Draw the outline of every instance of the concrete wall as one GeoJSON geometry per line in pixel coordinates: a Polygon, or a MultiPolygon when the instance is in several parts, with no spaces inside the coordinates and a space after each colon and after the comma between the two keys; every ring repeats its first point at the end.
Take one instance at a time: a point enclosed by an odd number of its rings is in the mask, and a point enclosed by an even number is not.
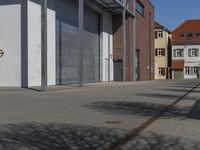
{"type": "Polygon", "coordinates": [[[0,58],[0,86],[21,86],[21,4],[18,4],[13,1],[13,4],[3,4],[3,2],[0,3],[0,21],[1,19],[0,28],[0,47],[4,52],[4,56],[0,58]]]}
{"type": "Polygon", "coordinates": [[[102,72],[103,74],[102,81],[113,81],[113,62],[112,58],[113,54],[113,44],[112,27],[112,15],[109,13],[105,11],[103,13],[103,25],[102,42],[102,60],[102,72]]]}
{"type": "MultiPolygon", "coordinates": [[[[6,2],[0,2],[0,18],[1,22],[0,27],[0,48],[5,52],[4,56],[0,58],[0,86],[12,86],[16,87],[27,86],[41,86],[41,11],[40,0],[9,0],[6,2]]],[[[101,70],[102,74],[101,81],[113,81],[113,59],[112,61],[113,52],[112,19],[112,14],[104,10],[101,13],[103,17],[102,24],[102,52],[101,59],[102,63],[101,70]]],[[[48,63],[48,85],[55,85],[56,83],[56,31],[55,33],[56,25],[55,0],[48,0],[48,63]]]]}
{"type": "MultiPolygon", "coordinates": [[[[37,1],[32,0],[28,0],[28,77],[29,81],[28,82],[28,86],[37,86],[41,85],[41,7],[39,2],[37,1]]],[[[56,74],[55,72],[56,68],[55,55],[55,40],[56,42],[55,31],[56,27],[55,26],[55,11],[52,9],[48,9],[48,85],[55,85],[56,74]]],[[[54,5],[54,4],[53,0],[49,1],[51,4],[49,5],[54,5]]],[[[55,6],[50,6],[53,7],[55,6]]]]}

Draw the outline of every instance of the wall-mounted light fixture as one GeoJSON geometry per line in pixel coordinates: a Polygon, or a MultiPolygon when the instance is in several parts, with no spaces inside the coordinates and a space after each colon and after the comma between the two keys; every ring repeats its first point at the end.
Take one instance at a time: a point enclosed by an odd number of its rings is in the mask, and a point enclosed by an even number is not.
{"type": "Polygon", "coordinates": [[[0,56],[1,58],[4,54],[4,51],[0,49],[0,56]]]}

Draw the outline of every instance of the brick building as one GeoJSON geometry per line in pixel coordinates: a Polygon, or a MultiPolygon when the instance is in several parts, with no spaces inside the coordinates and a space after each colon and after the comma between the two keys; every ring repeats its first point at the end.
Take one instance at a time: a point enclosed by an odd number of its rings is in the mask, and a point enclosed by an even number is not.
{"type": "MultiPolygon", "coordinates": [[[[149,0],[140,0],[140,4],[137,5],[142,5],[144,10],[140,11],[137,11],[136,16],[136,50],[137,48],[136,56],[139,55],[139,73],[138,75],[140,80],[150,80],[154,79],[154,8],[152,4],[151,4],[149,0]]],[[[136,9],[136,10],[140,10],[140,8],[137,9],[137,6],[136,9]]]]}
{"type": "MultiPolygon", "coordinates": [[[[133,22],[129,16],[127,16],[126,20],[127,40],[126,67],[126,79],[127,81],[138,80],[150,80],[154,79],[154,8],[150,1],[148,0],[136,0],[135,5],[136,3],[135,10],[136,8],[135,15],[135,21],[136,19],[135,26],[135,30],[133,27],[134,22],[133,22]],[[135,57],[135,61],[133,61],[134,59],[133,58],[135,57]]],[[[114,30],[113,34],[114,42],[114,69],[115,67],[114,78],[116,80],[122,80],[122,73],[120,75],[120,72],[122,72],[123,55],[122,50],[121,52],[122,46],[121,41],[122,33],[120,23],[121,25],[121,20],[122,19],[117,16],[113,16],[114,30]]]]}

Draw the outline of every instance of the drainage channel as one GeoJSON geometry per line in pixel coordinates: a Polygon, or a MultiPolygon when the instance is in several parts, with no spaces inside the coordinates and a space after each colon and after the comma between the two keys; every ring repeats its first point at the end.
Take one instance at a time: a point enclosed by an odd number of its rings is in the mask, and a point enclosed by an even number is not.
{"type": "Polygon", "coordinates": [[[152,116],[139,126],[128,133],[125,137],[121,139],[116,143],[112,145],[111,144],[109,148],[107,149],[110,150],[117,150],[122,149],[120,148],[126,145],[126,144],[135,138],[140,134],[147,128],[155,122],[162,116],[170,109],[174,107],[175,106],[188,95],[192,92],[198,87],[200,86],[200,84],[197,84],[197,85],[193,87],[193,88],[188,91],[183,95],[168,105],[162,110],[158,113],[152,116]]]}

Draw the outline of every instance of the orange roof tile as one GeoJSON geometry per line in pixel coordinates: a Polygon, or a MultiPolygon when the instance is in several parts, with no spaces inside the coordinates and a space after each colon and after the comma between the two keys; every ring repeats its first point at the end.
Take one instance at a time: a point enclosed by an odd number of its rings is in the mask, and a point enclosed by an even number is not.
{"type": "Polygon", "coordinates": [[[184,67],[184,60],[172,60],[172,67],[171,65],[172,69],[183,69],[184,67]]]}
{"type": "Polygon", "coordinates": [[[175,44],[182,44],[199,43],[200,45],[200,35],[199,36],[196,34],[200,34],[200,23],[200,19],[198,20],[187,20],[175,29],[172,33],[172,43],[175,44]],[[188,37],[189,32],[190,33],[192,33],[192,37],[188,37]],[[181,35],[182,33],[182,37],[181,35]]]}

